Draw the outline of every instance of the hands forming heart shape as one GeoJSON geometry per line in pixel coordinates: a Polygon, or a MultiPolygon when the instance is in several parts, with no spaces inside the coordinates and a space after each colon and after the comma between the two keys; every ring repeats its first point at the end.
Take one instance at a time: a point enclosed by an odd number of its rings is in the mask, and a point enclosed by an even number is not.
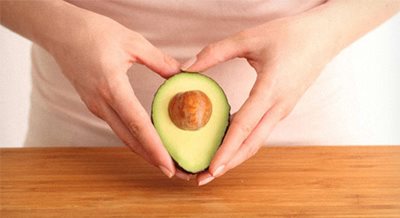
{"type": "MultiPolygon", "coordinates": [[[[316,34],[312,31],[304,31],[300,25],[287,19],[281,19],[243,31],[237,34],[207,46],[198,54],[195,62],[185,70],[202,72],[218,64],[234,58],[245,58],[248,62],[257,72],[258,76],[253,88],[247,100],[233,118],[230,127],[222,144],[215,156],[208,171],[198,174],[198,182],[210,180],[227,172],[255,154],[275,125],[291,111],[298,100],[316,78],[324,65],[328,62],[331,56],[322,54],[332,54],[330,43],[321,40],[322,31],[316,34]]],[[[150,163],[158,167],[169,177],[175,175],[184,179],[189,179],[189,175],[176,169],[174,164],[151,123],[148,115],[137,99],[130,85],[126,72],[133,63],[143,64],[163,77],[167,78],[180,71],[181,64],[155,47],[139,34],[128,29],[108,18],[103,18],[99,24],[99,19],[95,19],[87,28],[88,32],[63,43],[52,52],[67,78],[69,79],[91,112],[108,123],[121,140],[134,151],[150,163]],[[91,37],[95,35],[103,37],[91,37]],[[84,44],[87,49],[83,50],[84,44]]]]}
{"type": "MultiPolygon", "coordinates": [[[[356,8],[360,5],[357,0],[351,3],[339,1],[331,1],[321,6],[298,15],[279,19],[245,30],[227,38],[207,45],[196,57],[195,62],[184,70],[202,72],[228,60],[236,58],[245,58],[257,73],[257,78],[248,98],[233,118],[223,142],[213,159],[208,170],[197,174],[198,185],[203,185],[241,164],[255,154],[276,124],[290,113],[300,98],[317,77],[326,64],[347,45],[389,17],[395,10],[389,13],[381,8],[387,7],[379,1],[374,2],[374,7],[356,8]],[[365,22],[365,16],[354,16],[354,10],[361,15],[368,14],[371,10],[380,16],[365,22]],[[340,10],[340,17],[336,16],[340,10]]],[[[35,40],[53,55],[65,75],[71,82],[90,111],[107,123],[121,140],[133,151],[155,166],[169,177],[175,176],[188,180],[191,176],[175,168],[174,163],[163,145],[146,112],[134,94],[126,73],[132,64],[143,64],[166,79],[180,71],[181,64],[155,47],[141,35],[104,16],[85,11],[85,19],[73,20],[75,28],[57,37],[35,40]]]]}

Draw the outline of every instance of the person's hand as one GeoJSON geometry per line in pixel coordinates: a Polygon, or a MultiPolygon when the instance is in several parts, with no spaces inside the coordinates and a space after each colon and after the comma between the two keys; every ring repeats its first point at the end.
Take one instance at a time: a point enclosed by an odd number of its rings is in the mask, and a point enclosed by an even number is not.
{"type": "Polygon", "coordinates": [[[189,175],[177,171],[170,156],[164,147],[146,111],[141,105],[135,95],[128,79],[127,71],[132,64],[142,64],[162,76],[166,78],[179,71],[180,64],[175,60],[155,47],[141,35],[128,29],[109,18],[97,15],[86,20],[83,27],[73,29],[68,40],[60,39],[63,43],[53,44],[50,50],[66,76],[73,85],[90,111],[98,117],[106,121],[119,138],[132,150],[153,165],[159,167],[169,178],[176,174],[180,178],[189,180],[189,175]]]}
{"type": "Polygon", "coordinates": [[[233,117],[229,128],[223,142],[213,159],[208,170],[198,175],[198,181],[200,185],[206,184],[216,177],[220,176],[256,154],[264,141],[277,123],[290,113],[302,95],[317,77],[322,69],[336,53],[337,49],[325,34],[303,25],[290,18],[285,18],[267,23],[241,32],[233,36],[206,46],[197,56],[195,62],[185,70],[190,71],[204,71],[218,64],[234,58],[245,58],[248,62],[257,72],[257,78],[248,98],[237,113],[233,117]]]}

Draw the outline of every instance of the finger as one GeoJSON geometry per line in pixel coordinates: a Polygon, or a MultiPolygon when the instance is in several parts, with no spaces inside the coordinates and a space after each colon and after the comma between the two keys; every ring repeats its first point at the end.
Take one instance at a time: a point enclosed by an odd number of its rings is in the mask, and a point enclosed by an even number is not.
{"type": "Polygon", "coordinates": [[[226,166],[226,168],[222,171],[220,175],[222,175],[228,171],[236,167],[256,154],[265,141],[268,137],[275,126],[281,120],[283,116],[283,112],[279,106],[273,106],[263,117],[257,126],[249,136],[244,142],[233,158],[229,162],[226,166]]]}
{"type": "Polygon", "coordinates": [[[128,79],[127,75],[123,75],[114,78],[108,85],[109,89],[109,94],[103,94],[107,100],[108,104],[115,110],[132,135],[141,145],[146,151],[150,157],[168,177],[172,177],[175,173],[175,166],[170,156],[163,145],[156,131],[151,123],[151,121],[147,113],[141,105],[139,101],[134,94],[128,79]]]}
{"type": "Polygon", "coordinates": [[[195,176],[194,174],[190,174],[182,171],[183,170],[176,169],[176,171],[175,176],[183,180],[189,181],[189,180],[195,176]]]}
{"type": "Polygon", "coordinates": [[[216,177],[214,177],[207,171],[206,171],[199,173],[197,176],[197,178],[198,186],[202,186],[207,184],[211,182],[216,177]]]}
{"type": "Polygon", "coordinates": [[[145,39],[141,40],[135,44],[134,59],[135,62],[142,64],[146,66],[150,69],[157,73],[162,77],[167,78],[171,76],[176,73],[180,72],[180,63],[176,60],[170,56],[166,54],[157,48],[145,39]]]}
{"type": "Polygon", "coordinates": [[[264,78],[259,77],[254,85],[249,97],[236,114],[234,118],[233,118],[223,142],[214,157],[210,165],[210,169],[209,170],[214,177],[217,177],[224,169],[227,163],[231,160],[238,150],[241,145],[257,125],[264,115],[267,110],[272,106],[273,102],[272,96],[270,91],[268,91],[270,87],[264,78]]]}
{"type": "Polygon", "coordinates": [[[190,66],[184,66],[188,68],[182,70],[197,72],[204,71],[211,67],[234,58],[239,57],[243,57],[246,53],[246,49],[245,44],[239,33],[238,35],[225,39],[207,46],[197,54],[195,62],[190,66]]]}
{"type": "Polygon", "coordinates": [[[101,104],[102,112],[101,118],[108,123],[108,124],[117,136],[121,139],[124,144],[128,146],[131,150],[140,156],[144,159],[149,163],[153,165],[155,165],[154,161],[152,160],[143,148],[131,134],[127,127],[125,125],[121,120],[120,118],[112,108],[105,103],[99,103],[101,104]]]}

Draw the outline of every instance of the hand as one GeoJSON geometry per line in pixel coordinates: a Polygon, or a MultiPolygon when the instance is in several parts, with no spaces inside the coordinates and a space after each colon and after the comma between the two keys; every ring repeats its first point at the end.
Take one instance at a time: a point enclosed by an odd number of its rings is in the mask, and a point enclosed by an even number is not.
{"type": "MultiPolygon", "coordinates": [[[[66,76],[73,85],[90,111],[98,117],[106,121],[119,138],[133,151],[138,154],[151,164],[160,168],[168,177],[172,177],[176,171],[173,161],[163,145],[150,120],[149,116],[136,97],[128,80],[127,71],[132,64],[143,64],[163,77],[168,77],[179,71],[180,63],[156,48],[141,35],[128,29],[109,18],[97,15],[84,22],[84,27],[74,28],[68,40],[60,39],[63,43],[53,44],[50,50],[66,76]]],[[[178,171],[178,176],[188,179],[188,175],[178,171]]]]}
{"type": "Polygon", "coordinates": [[[203,71],[215,65],[237,57],[247,59],[248,63],[257,71],[257,78],[248,98],[233,118],[223,142],[212,161],[208,171],[202,173],[197,176],[199,185],[204,185],[235,167],[254,155],[277,123],[289,114],[303,94],[316,78],[327,63],[344,48],[395,14],[400,10],[400,1],[394,0],[361,2],[356,0],[347,1],[339,0],[329,0],[317,7],[297,15],[275,20],[241,32],[224,40],[208,45],[197,56],[197,60],[186,71],[203,71]]]}
{"type": "Polygon", "coordinates": [[[277,123],[290,113],[302,95],[318,76],[320,72],[338,50],[331,42],[329,37],[325,37],[324,33],[311,28],[307,28],[292,18],[286,18],[267,23],[241,32],[233,36],[218,42],[213,43],[207,46],[198,54],[195,62],[186,71],[202,71],[233,58],[245,58],[248,62],[257,72],[257,78],[248,98],[233,118],[224,140],[212,161],[209,170],[198,175],[198,181],[201,186],[214,178],[222,175],[251,157],[258,151],[264,141],[277,123]]]}

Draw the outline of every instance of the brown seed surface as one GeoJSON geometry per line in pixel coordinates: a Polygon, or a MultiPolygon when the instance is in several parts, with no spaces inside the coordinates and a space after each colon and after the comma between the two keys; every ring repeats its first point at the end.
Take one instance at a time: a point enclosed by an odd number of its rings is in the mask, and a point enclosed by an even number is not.
{"type": "Polygon", "coordinates": [[[197,90],[188,91],[179,93],[174,96],[171,100],[169,104],[169,114],[170,118],[175,125],[179,128],[185,130],[196,130],[206,125],[210,118],[212,111],[212,105],[210,100],[204,92],[197,90]]]}

